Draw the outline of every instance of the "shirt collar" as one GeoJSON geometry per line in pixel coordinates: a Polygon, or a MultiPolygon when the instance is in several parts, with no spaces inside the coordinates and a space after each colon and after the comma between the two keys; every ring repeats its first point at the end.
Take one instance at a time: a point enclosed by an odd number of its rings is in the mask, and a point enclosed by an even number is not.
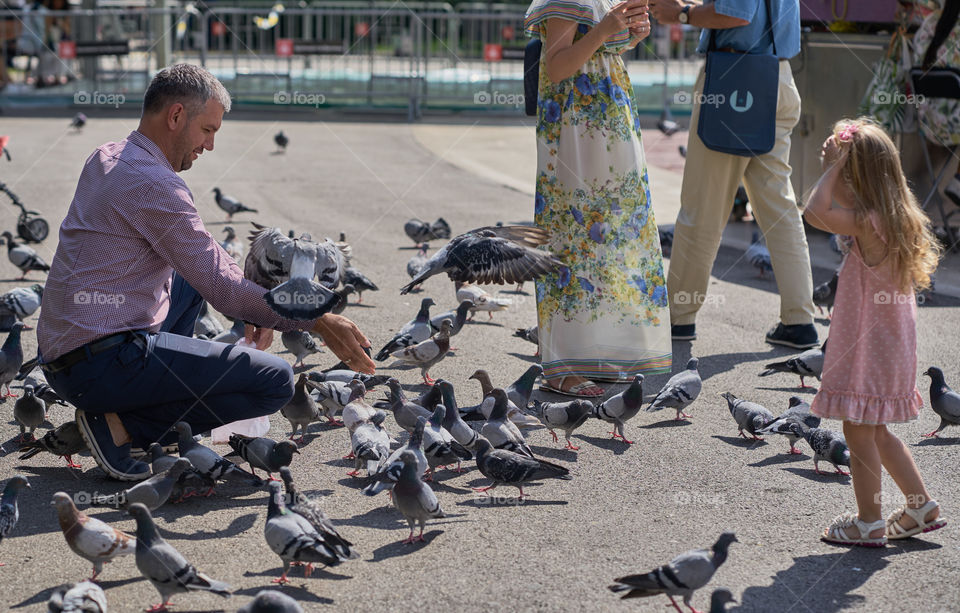
{"type": "Polygon", "coordinates": [[[168,169],[172,172],[175,172],[172,167],[169,161],[157,144],[144,134],[134,129],[128,136],[126,140],[142,148],[159,161],[168,169]]]}

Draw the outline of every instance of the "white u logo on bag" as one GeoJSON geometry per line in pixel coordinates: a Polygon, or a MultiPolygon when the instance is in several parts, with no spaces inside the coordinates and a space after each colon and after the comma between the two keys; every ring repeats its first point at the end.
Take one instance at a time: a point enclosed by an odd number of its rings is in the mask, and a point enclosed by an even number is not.
{"type": "Polygon", "coordinates": [[[733,110],[737,112],[746,112],[752,107],[753,101],[753,97],[750,91],[746,92],[745,104],[741,106],[737,104],[738,94],[738,90],[734,90],[731,95],[730,105],[733,110]]]}

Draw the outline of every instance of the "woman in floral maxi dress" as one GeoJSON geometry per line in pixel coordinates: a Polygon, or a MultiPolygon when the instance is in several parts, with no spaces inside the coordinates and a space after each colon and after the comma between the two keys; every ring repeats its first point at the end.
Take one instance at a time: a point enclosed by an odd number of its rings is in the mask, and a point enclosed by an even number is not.
{"type": "Polygon", "coordinates": [[[537,135],[538,166],[535,203],[535,222],[552,233],[550,249],[567,263],[567,267],[536,282],[540,343],[546,389],[589,398],[604,393],[593,381],[630,381],[636,374],[670,372],[671,348],[667,294],[658,234],[653,214],[637,110],[630,82],[620,54],[650,33],[645,0],[614,4],[608,0],[536,0],[528,10],[525,25],[528,34],[544,40],[540,63],[537,135]]]}

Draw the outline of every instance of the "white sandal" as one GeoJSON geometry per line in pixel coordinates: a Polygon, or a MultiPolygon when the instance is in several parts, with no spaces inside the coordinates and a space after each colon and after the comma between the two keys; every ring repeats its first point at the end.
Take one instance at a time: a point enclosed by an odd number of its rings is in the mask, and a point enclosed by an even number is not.
{"type": "Polygon", "coordinates": [[[871,547],[883,547],[888,543],[886,534],[878,538],[872,538],[868,535],[875,530],[885,528],[887,522],[883,519],[868,523],[861,521],[858,516],[846,511],[843,515],[837,516],[821,536],[821,540],[831,543],[847,545],[871,547]],[[855,527],[859,532],[859,538],[849,538],[846,533],[850,527],[855,527]]]}
{"type": "Polygon", "coordinates": [[[929,522],[924,521],[925,517],[932,511],[939,508],[938,502],[931,499],[921,507],[914,509],[907,506],[902,506],[891,514],[886,521],[886,534],[889,540],[905,539],[921,533],[927,533],[942,528],[947,524],[947,520],[939,516],[929,522]],[[899,523],[904,513],[913,519],[917,525],[910,529],[906,529],[899,523]]]}

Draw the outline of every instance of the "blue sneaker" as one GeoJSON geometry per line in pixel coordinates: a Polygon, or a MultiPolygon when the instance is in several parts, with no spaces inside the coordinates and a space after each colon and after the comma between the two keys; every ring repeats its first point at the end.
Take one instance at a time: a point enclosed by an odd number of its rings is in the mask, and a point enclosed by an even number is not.
{"type": "Polygon", "coordinates": [[[151,476],[151,467],[147,464],[133,459],[130,454],[130,443],[118,446],[114,442],[104,415],[89,414],[78,408],[75,414],[75,419],[81,434],[97,464],[111,477],[123,481],[141,481],[151,476]]]}

